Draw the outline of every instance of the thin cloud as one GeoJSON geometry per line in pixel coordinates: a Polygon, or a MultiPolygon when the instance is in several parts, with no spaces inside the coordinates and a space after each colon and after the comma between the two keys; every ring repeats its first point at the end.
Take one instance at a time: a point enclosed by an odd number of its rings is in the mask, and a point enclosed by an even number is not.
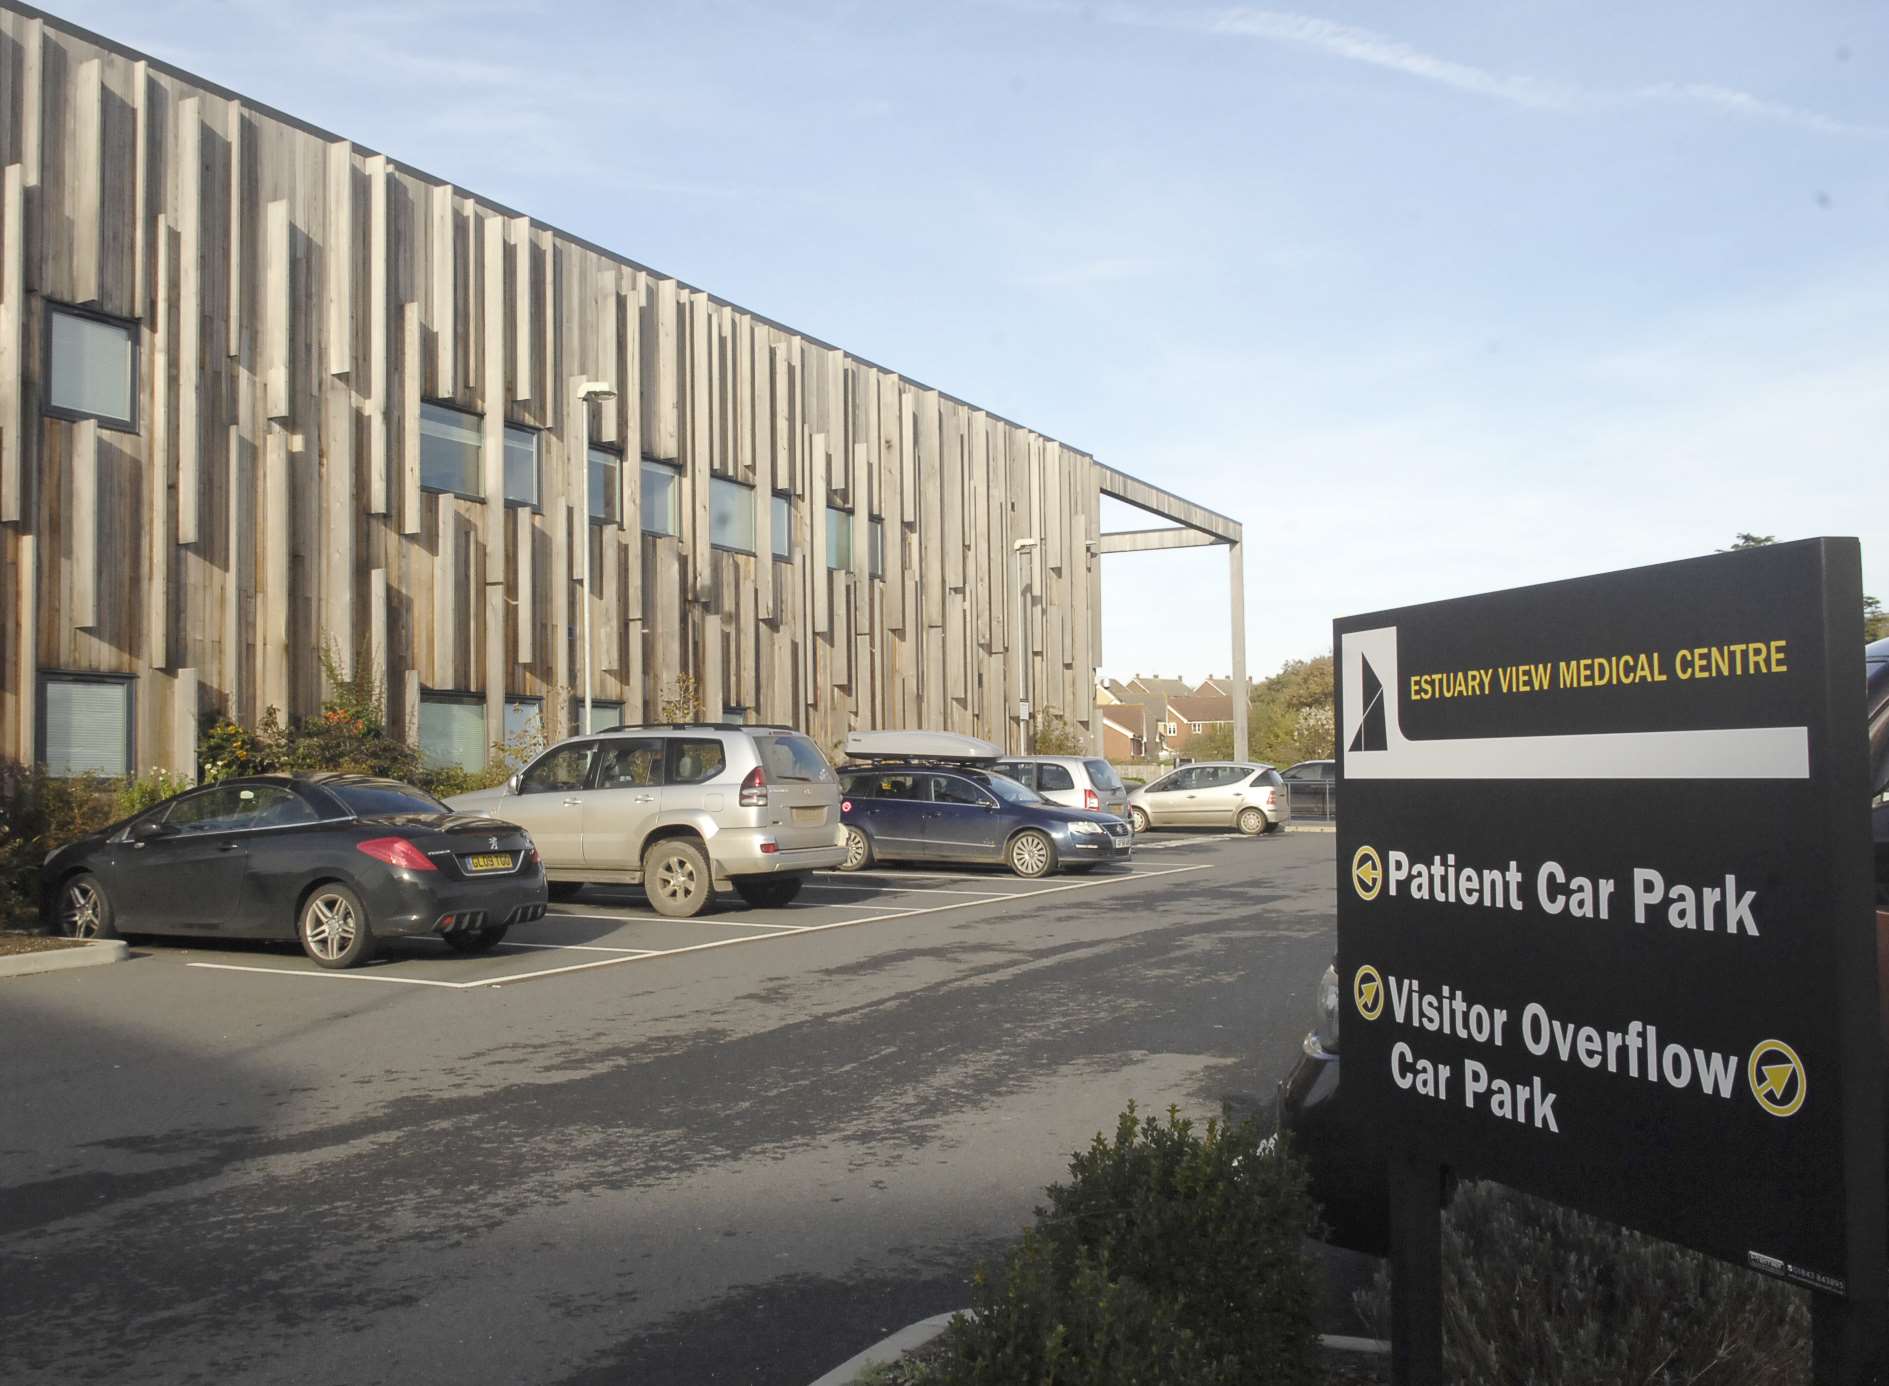
{"type": "Polygon", "coordinates": [[[1338,59],[1368,65],[1468,94],[1528,109],[1573,112],[1659,104],[1695,107],[1834,135],[1889,138],[1889,128],[1852,122],[1717,84],[1665,82],[1633,88],[1600,88],[1526,75],[1500,73],[1426,52],[1385,33],[1293,12],[1240,6],[1201,14],[1120,5],[1099,12],[1098,17],[1117,24],[1174,29],[1215,36],[1231,36],[1304,48],[1338,59]]]}

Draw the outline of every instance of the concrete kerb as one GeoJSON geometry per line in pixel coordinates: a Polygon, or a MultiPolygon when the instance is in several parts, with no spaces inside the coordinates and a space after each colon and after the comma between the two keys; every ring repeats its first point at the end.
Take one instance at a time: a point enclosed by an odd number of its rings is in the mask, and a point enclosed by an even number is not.
{"type": "MultiPolygon", "coordinates": [[[[969,1309],[936,1315],[907,1326],[861,1352],[815,1380],[810,1386],[850,1386],[857,1376],[871,1366],[892,1362],[936,1338],[959,1312],[969,1314],[969,1309]]],[[[1389,1355],[1392,1346],[1388,1341],[1343,1335],[1323,1334],[1319,1338],[1320,1346],[1328,1351],[1365,1356],[1389,1355]]]]}
{"type": "Polygon", "coordinates": [[[1284,830],[1289,833],[1335,833],[1335,822],[1300,822],[1294,821],[1287,824],[1284,830]]]}
{"type": "Polygon", "coordinates": [[[907,1326],[868,1348],[816,1379],[811,1386],[849,1386],[860,1373],[873,1365],[895,1361],[909,1352],[929,1342],[944,1330],[956,1313],[970,1311],[964,1310],[939,1314],[907,1326]]]}
{"type": "Polygon", "coordinates": [[[123,940],[89,940],[80,946],[0,956],[0,978],[23,976],[115,963],[126,960],[129,955],[128,945],[123,940]]]}

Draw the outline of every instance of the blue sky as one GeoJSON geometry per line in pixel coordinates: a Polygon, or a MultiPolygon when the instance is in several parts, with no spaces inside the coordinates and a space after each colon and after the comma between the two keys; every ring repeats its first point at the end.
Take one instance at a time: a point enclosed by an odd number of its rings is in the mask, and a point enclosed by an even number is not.
{"type": "MultiPolygon", "coordinates": [[[[1889,598],[1889,10],[1874,2],[1345,4],[1293,10],[1172,3],[744,3],[600,5],[113,0],[58,7],[64,16],[1071,443],[1246,524],[1250,667],[1260,672],[1327,647],[1334,615],[1708,552],[1739,531],[1860,536],[1868,591],[1889,598]]],[[[1106,559],[1104,670],[1202,673],[1228,665],[1225,556],[1198,550],[1106,559]]]]}

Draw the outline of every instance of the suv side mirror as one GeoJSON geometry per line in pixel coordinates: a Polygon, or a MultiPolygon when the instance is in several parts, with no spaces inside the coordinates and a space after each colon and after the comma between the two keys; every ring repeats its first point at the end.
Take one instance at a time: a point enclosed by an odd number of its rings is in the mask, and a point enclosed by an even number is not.
{"type": "Polygon", "coordinates": [[[521,793],[521,774],[516,772],[507,779],[506,788],[508,794],[515,796],[521,793]]]}

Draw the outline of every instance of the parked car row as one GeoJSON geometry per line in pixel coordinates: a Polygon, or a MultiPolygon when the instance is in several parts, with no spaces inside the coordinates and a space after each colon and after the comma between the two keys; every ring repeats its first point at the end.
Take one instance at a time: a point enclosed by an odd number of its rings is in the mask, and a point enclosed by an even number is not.
{"type": "Polygon", "coordinates": [[[654,910],[671,918],[699,915],[727,888],[757,908],[789,905],[813,870],[859,870],[881,861],[991,862],[1028,879],[1132,859],[1136,832],[1152,825],[1224,825],[1257,835],[1289,815],[1278,773],[1265,765],[1192,765],[1130,794],[1105,759],[1067,756],[1006,757],[991,743],[937,732],[854,733],[839,772],[807,736],[784,727],[693,723],[619,727],[558,742],[499,788],[440,799],[397,781],[341,774],[255,776],[190,790],[53,853],[44,868],[45,911],[66,934],[148,933],[296,939],[319,966],[340,968],[367,962],[380,938],[435,935],[459,952],[481,952],[589,884],[642,885],[654,910]]]}

